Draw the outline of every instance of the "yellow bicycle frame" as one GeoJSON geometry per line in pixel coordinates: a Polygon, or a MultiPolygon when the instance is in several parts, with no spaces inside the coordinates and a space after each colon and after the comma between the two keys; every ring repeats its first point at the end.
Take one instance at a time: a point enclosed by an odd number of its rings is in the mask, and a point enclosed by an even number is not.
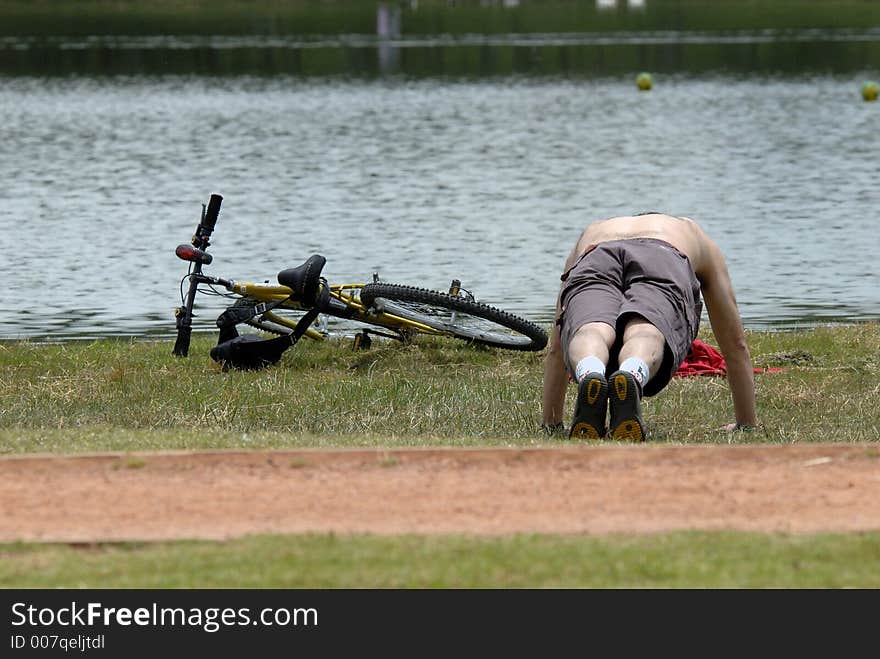
{"type": "MultiPolygon", "coordinates": [[[[444,335],[448,333],[424,324],[386,312],[369,311],[361,302],[357,293],[365,285],[359,282],[337,285],[329,285],[330,296],[341,302],[354,311],[350,318],[355,321],[378,326],[397,331],[412,332],[437,335],[444,335]]],[[[233,281],[229,290],[241,296],[269,303],[289,300],[280,307],[295,310],[307,310],[296,301],[289,299],[293,291],[287,286],[233,281]]],[[[270,310],[259,316],[263,319],[292,329],[296,328],[296,321],[276,314],[270,310]]],[[[326,337],[316,330],[309,327],[304,335],[315,340],[322,340],[326,337]]]]}

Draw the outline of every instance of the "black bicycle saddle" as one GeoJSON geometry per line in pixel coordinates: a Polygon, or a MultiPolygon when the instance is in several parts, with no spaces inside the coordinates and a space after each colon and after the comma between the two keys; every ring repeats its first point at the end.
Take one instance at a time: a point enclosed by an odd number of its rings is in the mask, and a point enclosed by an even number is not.
{"type": "Polygon", "coordinates": [[[277,279],[279,283],[292,289],[294,293],[294,298],[306,307],[315,305],[319,288],[321,272],[326,262],[326,258],[315,253],[299,266],[283,270],[277,274],[277,279]]]}

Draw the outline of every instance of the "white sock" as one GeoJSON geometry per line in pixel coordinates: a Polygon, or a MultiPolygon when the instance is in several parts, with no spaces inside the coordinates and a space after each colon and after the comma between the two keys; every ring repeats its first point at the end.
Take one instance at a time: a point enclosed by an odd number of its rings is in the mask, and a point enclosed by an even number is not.
{"type": "Polygon", "coordinates": [[[630,357],[620,364],[619,370],[625,371],[631,373],[643,388],[649,380],[650,376],[650,372],[647,363],[641,359],[634,357],[630,357]]]}
{"type": "Polygon", "coordinates": [[[576,366],[575,375],[576,380],[580,382],[586,374],[593,372],[599,373],[604,375],[606,366],[598,357],[591,355],[580,360],[576,366]]]}

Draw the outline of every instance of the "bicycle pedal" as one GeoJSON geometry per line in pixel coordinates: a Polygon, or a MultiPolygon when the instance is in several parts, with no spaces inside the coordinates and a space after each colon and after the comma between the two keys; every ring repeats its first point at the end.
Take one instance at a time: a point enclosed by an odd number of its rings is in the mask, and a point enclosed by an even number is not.
{"type": "Polygon", "coordinates": [[[355,336],[353,346],[353,350],[368,349],[371,345],[372,341],[367,332],[363,331],[355,336]]]}

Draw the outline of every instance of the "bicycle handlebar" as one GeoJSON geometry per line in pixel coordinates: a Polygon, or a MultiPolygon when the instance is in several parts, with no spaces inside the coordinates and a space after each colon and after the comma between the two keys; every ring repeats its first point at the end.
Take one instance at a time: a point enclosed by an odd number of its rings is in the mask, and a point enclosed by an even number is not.
{"type": "Polygon", "coordinates": [[[212,194],[210,198],[203,224],[211,230],[213,230],[219,215],[220,208],[223,198],[220,194],[212,194]]]}
{"type": "Polygon", "coordinates": [[[191,243],[197,248],[204,250],[209,246],[209,239],[217,221],[223,197],[218,194],[212,194],[206,209],[203,204],[201,219],[191,243]]]}

